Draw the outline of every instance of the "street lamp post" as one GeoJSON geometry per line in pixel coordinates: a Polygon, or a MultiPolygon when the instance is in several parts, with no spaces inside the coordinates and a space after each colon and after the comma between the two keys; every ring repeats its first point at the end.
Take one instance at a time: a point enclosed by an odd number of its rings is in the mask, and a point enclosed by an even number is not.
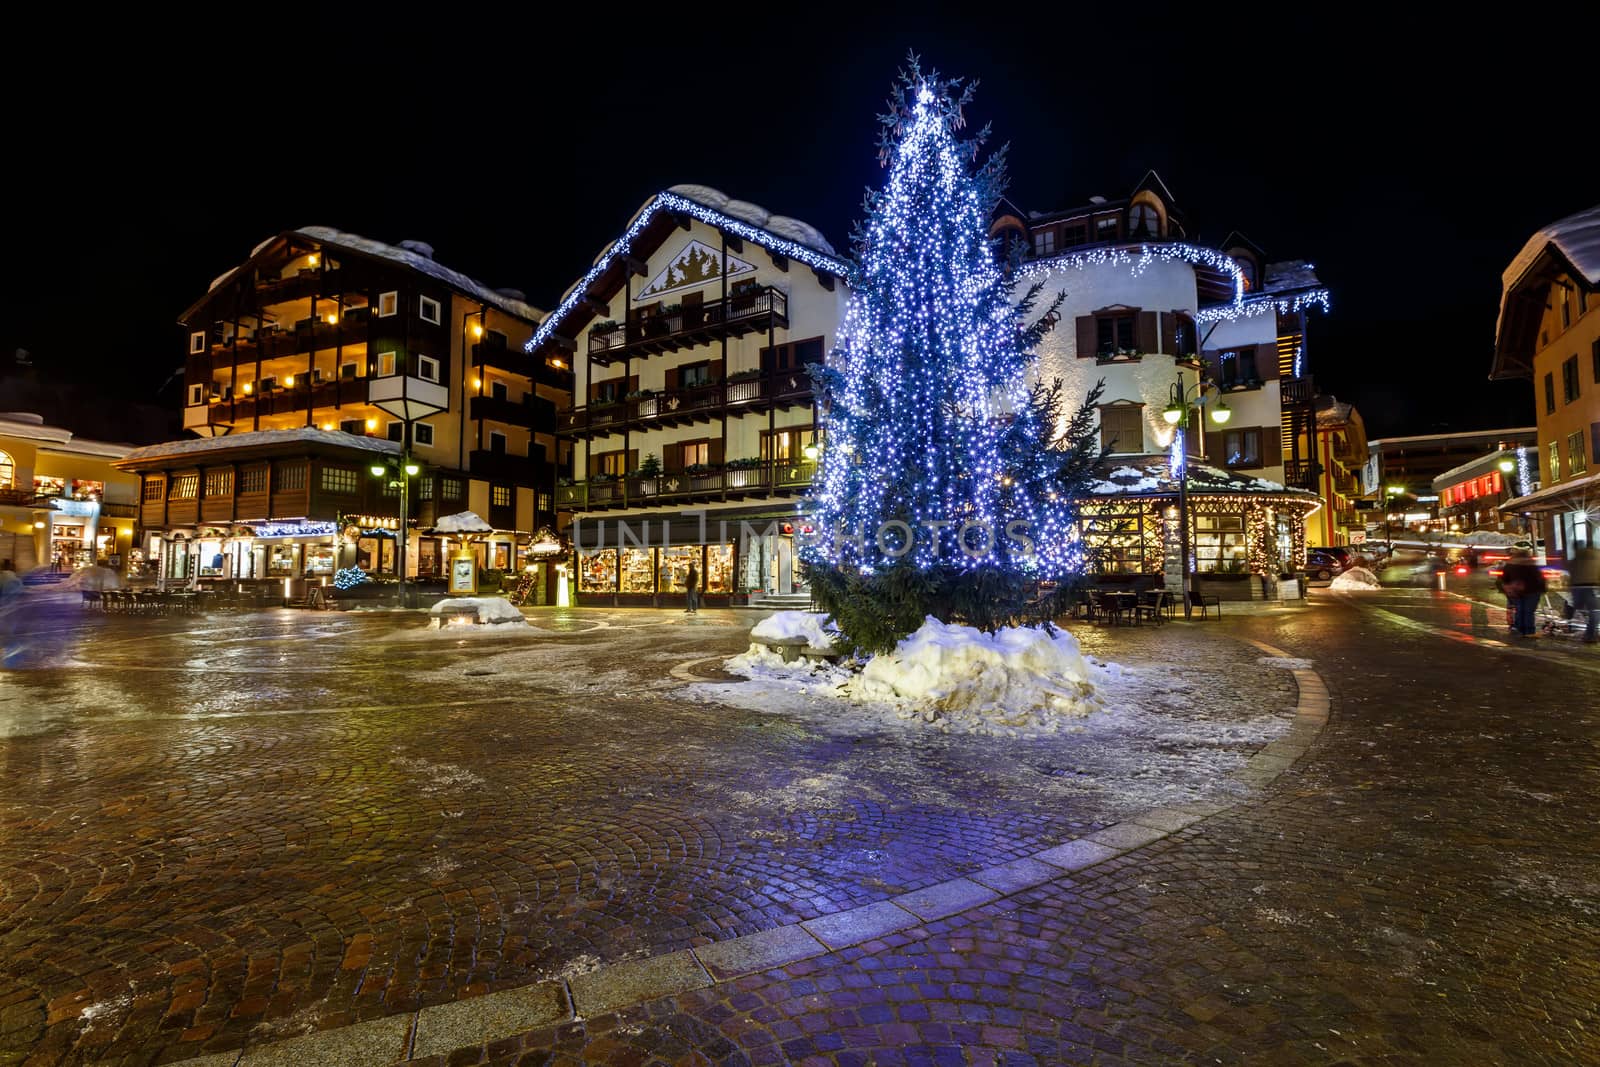
{"type": "MultiPolygon", "coordinates": [[[[399,485],[399,519],[396,540],[396,561],[398,576],[398,593],[399,607],[407,607],[406,587],[408,542],[409,538],[409,481],[420,472],[420,467],[412,459],[409,452],[410,440],[410,427],[408,423],[405,428],[406,440],[393,478],[388,479],[387,485],[399,485]]],[[[370,469],[374,478],[384,478],[391,470],[388,464],[374,464],[370,469]]]]}
{"type": "MultiPolygon", "coordinates": [[[[1186,389],[1180,376],[1169,389],[1169,403],[1163,413],[1164,420],[1175,429],[1171,447],[1171,465],[1176,468],[1179,484],[1179,513],[1180,585],[1185,620],[1190,619],[1192,611],[1190,577],[1189,521],[1187,495],[1188,467],[1186,451],[1186,431],[1189,425],[1188,393],[1191,388],[1195,391],[1195,398],[1203,410],[1205,405],[1205,380],[1201,380],[1186,389]]],[[[1231,410],[1223,400],[1212,411],[1213,421],[1219,425],[1226,423],[1231,416],[1231,410]]]]}

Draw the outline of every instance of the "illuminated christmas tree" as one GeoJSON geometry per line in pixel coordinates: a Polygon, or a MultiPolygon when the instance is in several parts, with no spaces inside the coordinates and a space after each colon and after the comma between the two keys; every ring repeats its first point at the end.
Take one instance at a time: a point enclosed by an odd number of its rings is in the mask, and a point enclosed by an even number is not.
{"type": "Polygon", "coordinates": [[[1051,613],[1037,600],[1040,581],[1067,582],[1084,569],[1072,501],[1098,457],[1091,398],[1060,430],[1060,385],[1031,382],[1034,347],[1053,323],[1057,299],[1032,323],[1039,288],[1017,295],[1013,275],[998,262],[987,228],[1004,184],[1004,151],[977,161],[984,137],[957,139],[973,87],[921,73],[914,56],[894,87],[879,146],[888,182],[866,196],[865,221],[856,229],[851,301],[822,381],[823,462],[810,499],[815,533],[803,551],[815,596],[858,649],[884,651],[930,616],[985,629],[1051,613]]]}

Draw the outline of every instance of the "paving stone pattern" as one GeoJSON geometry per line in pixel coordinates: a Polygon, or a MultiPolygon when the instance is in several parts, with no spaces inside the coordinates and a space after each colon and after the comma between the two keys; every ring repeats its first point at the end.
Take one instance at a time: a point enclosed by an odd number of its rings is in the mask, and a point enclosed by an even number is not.
{"type": "MultiPolygon", "coordinates": [[[[995,759],[1015,761],[1024,743],[883,732],[827,735],[774,716],[681,702],[668,670],[677,662],[742,649],[750,615],[706,612],[692,623],[654,613],[544,612],[535,619],[548,634],[528,671],[513,677],[481,666],[522,638],[422,636],[413,616],[274,613],[217,620],[84,617],[67,607],[6,630],[0,689],[0,1019],[0,1063],[163,1063],[206,1054],[252,1062],[285,1038],[539,983],[575,982],[600,965],[672,953],[875,904],[1045,850],[1117,821],[1092,795],[1013,794],[996,786],[995,759]]],[[[1200,643],[1172,628],[1091,636],[1131,655],[1189,659],[1273,707],[1294,691],[1285,672],[1259,666],[1249,647],[1200,643]]]]}
{"type": "MultiPolygon", "coordinates": [[[[1202,624],[1254,637],[1315,660],[1332,698],[1332,720],[1305,756],[1269,783],[1258,799],[1210,815],[1148,845],[961,913],[733,981],[417,1062],[426,1065],[627,1063],[808,1064],[1247,1063],[1600,1064],[1600,847],[1592,830],[1594,784],[1600,780],[1600,719],[1589,665],[1555,649],[1533,664],[1527,654],[1466,645],[1395,623],[1366,606],[1337,601],[1310,612],[1202,624]]],[[[1384,606],[1448,627],[1431,602],[1384,606]]]]}

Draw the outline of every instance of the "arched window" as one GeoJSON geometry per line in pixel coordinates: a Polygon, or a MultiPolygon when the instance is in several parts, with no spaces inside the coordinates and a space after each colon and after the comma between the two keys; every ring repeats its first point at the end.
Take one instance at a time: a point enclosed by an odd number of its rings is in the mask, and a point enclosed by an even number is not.
{"type": "Polygon", "coordinates": [[[1159,214],[1153,205],[1146,203],[1137,203],[1130,208],[1128,214],[1128,231],[1129,239],[1154,238],[1160,236],[1160,227],[1159,214]]]}
{"type": "Polygon", "coordinates": [[[12,456],[4,451],[0,451],[0,489],[9,489],[14,487],[15,466],[12,456]]]}

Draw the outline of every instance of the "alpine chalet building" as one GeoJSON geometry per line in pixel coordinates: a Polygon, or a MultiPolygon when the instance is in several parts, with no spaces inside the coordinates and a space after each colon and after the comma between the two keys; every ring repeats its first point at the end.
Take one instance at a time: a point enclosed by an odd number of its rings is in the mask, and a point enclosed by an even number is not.
{"type": "Polygon", "coordinates": [[[568,292],[529,342],[534,361],[572,361],[575,404],[559,414],[559,438],[572,450],[571,482],[558,486],[556,507],[573,515],[580,604],[682,605],[691,566],[709,605],[804,594],[804,575],[795,558],[796,535],[805,533],[797,499],[809,488],[818,453],[816,399],[808,367],[825,359],[845,310],[847,264],[815,228],[703,186],[679,185],[650,198],[568,292]]]}
{"type": "Polygon", "coordinates": [[[471,509],[495,528],[473,546],[482,568],[544,567],[527,553],[539,530],[555,530],[554,486],[561,460],[555,436],[555,411],[571,402],[571,371],[563,359],[534,359],[524,348],[543,316],[516,291],[492,289],[436,261],[430,246],[409,240],[396,246],[325,227],[308,227],[271,236],[220,278],[180,316],[186,345],[184,426],[197,437],[136,449],[118,465],[139,475],[144,548],[166,581],[281,582],[288,596],[308,584],[326,584],[337,570],[355,566],[375,577],[396,575],[402,456],[419,468],[409,481],[408,572],[422,578],[440,576],[453,546],[426,531],[441,516],[471,509]]]}

